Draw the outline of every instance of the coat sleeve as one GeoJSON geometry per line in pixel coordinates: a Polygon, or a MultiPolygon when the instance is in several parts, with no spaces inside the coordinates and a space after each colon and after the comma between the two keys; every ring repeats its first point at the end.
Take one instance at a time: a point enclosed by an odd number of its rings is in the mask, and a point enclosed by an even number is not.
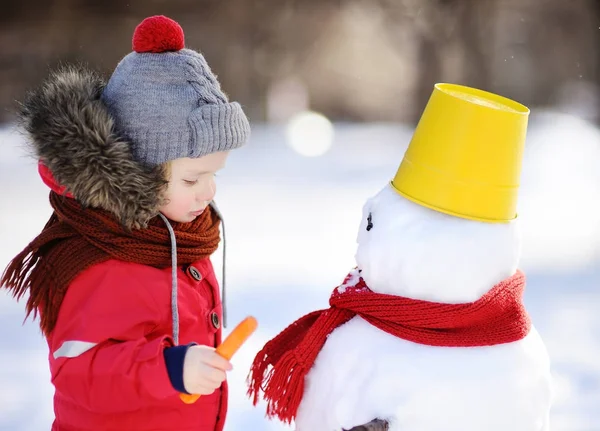
{"type": "Polygon", "coordinates": [[[49,338],[52,381],[57,391],[64,398],[91,411],[107,413],[134,410],[148,404],[148,401],[164,399],[177,393],[170,381],[163,352],[174,343],[168,334],[161,334],[157,329],[170,313],[170,307],[159,307],[155,295],[169,292],[164,287],[158,288],[156,283],[171,283],[160,278],[164,273],[148,268],[150,276],[138,265],[123,262],[109,261],[86,270],[77,277],[71,285],[62,303],[56,327],[49,338]]]}

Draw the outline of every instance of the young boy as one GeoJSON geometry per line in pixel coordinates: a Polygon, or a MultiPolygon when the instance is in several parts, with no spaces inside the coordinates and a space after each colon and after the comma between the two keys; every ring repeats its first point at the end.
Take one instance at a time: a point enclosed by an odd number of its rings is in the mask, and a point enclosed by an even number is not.
{"type": "Polygon", "coordinates": [[[27,98],[22,107],[23,125],[39,161],[39,173],[50,189],[50,203],[54,211],[44,230],[8,265],[0,284],[11,290],[16,297],[27,296],[27,312],[40,316],[40,326],[48,342],[50,368],[55,389],[53,431],[223,430],[227,406],[226,372],[232,365],[213,351],[221,340],[222,305],[215,275],[209,258],[219,244],[219,215],[211,203],[215,194],[214,173],[224,166],[229,152],[245,144],[251,129],[239,103],[229,102],[202,55],[184,48],[184,32],[176,22],[161,15],[144,19],[133,35],[133,52],[122,59],[106,85],[94,72],[72,66],[55,73],[27,98]],[[195,404],[182,402],[181,393],[202,395],[195,404]]]}

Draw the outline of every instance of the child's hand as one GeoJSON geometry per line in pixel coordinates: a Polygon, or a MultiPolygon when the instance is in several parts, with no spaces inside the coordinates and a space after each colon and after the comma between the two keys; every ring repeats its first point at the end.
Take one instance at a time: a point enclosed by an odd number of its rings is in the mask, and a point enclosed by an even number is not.
{"type": "Polygon", "coordinates": [[[202,345],[196,345],[190,347],[187,351],[184,361],[183,376],[183,382],[186,389],[190,394],[206,395],[210,395],[219,387],[226,378],[226,372],[232,369],[231,363],[216,353],[214,348],[202,345]]]}

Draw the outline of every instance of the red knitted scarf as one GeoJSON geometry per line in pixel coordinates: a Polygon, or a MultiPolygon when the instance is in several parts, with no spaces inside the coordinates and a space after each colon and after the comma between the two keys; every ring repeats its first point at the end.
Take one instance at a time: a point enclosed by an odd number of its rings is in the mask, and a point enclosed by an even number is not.
{"type": "MultiPolygon", "coordinates": [[[[164,269],[171,265],[171,245],[168,229],[159,217],[152,218],[147,228],[129,231],[122,226],[114,216],[103,210],[83,207],[75,200],[50,192],[50,203],[54,212],[41,233],[20,253],[11,262],[0,279],[0,286],[6,286],[17,299],[28,294],[26,308],[27,316],[40,314],[40,327],[46,336],[54,329],[60,308],[68,287],[78,274],[96,264],[112,259],[138,263],[164,269]]],[[[215,211],[210,208],[190,223],[171,223],[177,240],[177,258],[179,263],[188,264],[210,255],[217,249],[220,238],[220,221],[215,211]]]]}
{"type": "Polygon", "coordinates": [[[526,276],[520,271],[498,284],[477,301],[463,304],[446,304],[417,300],[372,292],[355,269],[346,278],[343,284],[335,289],[330,298],[330,308],[313,312],[294,322],[273,339],[269,341],[257,355],[250,371],[250,386],[248,392],[256,406],[261,389],[267,402],[267,414],[289,423],[294,419],[303,395],[305,378],[330,333],[357,315],[378,328],[402,339],[425,345],[451,347],[489,346],[517,341],[525,337],[530,330],[531,322],[522,302],[526,276]]]}

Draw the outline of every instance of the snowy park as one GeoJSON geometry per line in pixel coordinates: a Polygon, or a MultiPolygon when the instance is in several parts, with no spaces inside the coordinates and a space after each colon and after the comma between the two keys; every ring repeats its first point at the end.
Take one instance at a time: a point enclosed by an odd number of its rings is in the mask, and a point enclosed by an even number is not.
{"type": "Polygon", "coordinates": [[[192,0],[25,0],[3,4],[0,32],[0,431],[459,431],[600,431],[600,0],[233,0],[212,2],[192,0]],[[244,321],[258,322],[256,331],[241,337],[235,326],[244,321]],[[27,315],[27,309],[41,310],[42,320],[27,315]]]}
{"type": "MultiPolygon", "coordinates": [[[[357,233],[365,200],[377,193],[394,176],[414,129],[398,123],[331,123],[322,116],[306,115],[282,124],[254,124],[250,144],[233,154],[217,179],[217,201],[224,216],[227,240],[226,269],[228,324],[225,334],[248,314],[257,317],[260,328],[233,359],[234,370],[229,374],[230,398],[226,430],[272,431],[289,429],[276,421],[267,421],[263,403],[254,408],[246,395],[246,376],[253,357],[265,342],[297,318],[311,311],[327,307],[329,295],[354,265],[357,233]]],[[[521,267],[527,276],[525,304],[550,353],[554,390],[551,425],[553,431],[600,431],[600,258],[600,130],[590,122],[576,116],[532,107],[525,151],[519,205],[524,241],[521,267]]],[[[24,301],[18,303],[4,291],[0,291],[0,431],[46,431],[54,419],[52,403],[53,392],[47,362],[48,349],[36,322],[24,320],[24,301]]],[[[25,153],[22,136],[9,124],[0,129],[0,190],[0,267],[4,268],[11,258],[36,236],[51,214],[47,188],[38,177],[34,160],[25,153]]],[[[222,243],[212,262],[220,279],[222,260],[222,243]]]]}

